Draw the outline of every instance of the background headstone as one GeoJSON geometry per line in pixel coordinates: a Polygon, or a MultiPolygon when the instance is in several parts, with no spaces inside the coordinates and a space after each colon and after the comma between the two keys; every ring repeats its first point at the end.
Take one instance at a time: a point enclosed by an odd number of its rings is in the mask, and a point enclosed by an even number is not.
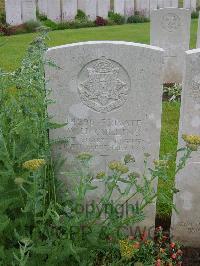
{"type": "Polygon", "coordinates": [[[164,8],[172,7],[172,0],[164,0],[164,8]]]}
{"type": "Polygon", "coordinates": [[[62,20],[65,21],[69,21],[74,20],[76,15],[77,15],[77,0],[62,0],[61,5],[62,3],[62,9],[61,7],[62,13],[62,20]]]}
{"type": "Polygon", "coordinates": [[[152,0],[140,0],[139,4],[140,2],[140,8],[139,8],[142,15],[143,15],[147,17],[149,17],[150,13],[150,1],[152,0]]]}
{"type": "Polygon", "coordinates": [[[97,0],[97,16],[104,17],[102,18],[107,19],[108,17],[108,13],[110,10],[110,0],[97,0]]]}
{"type": "Polygon", "coordinates": [[[153,10],[157,10],[158,4],[158,0],[150,0],[150,12],[153,10]]]}
{"type": "Polygon", "coordinates": [[[96,19],[97,13],[97,0],[78,0],[78,9],[83,11],[88,17],[90,20],[94,21],[96,19]]]}
{"type": "Polygon", "coordinates": [[[114,0],[114,12],[122,15],[123,17],[125,13],[125,0],[114,0]]]}
{"type": "Polygon", "coordinates": [[[164,8],[164,0],[158,0],[158,8],[164,8]]]}
{"type": "MultiPolygon", "coordinates": [[[[68,170],[73,164],[73,158],[82,152],[88,152],[93,154],[92,168],[96,173],[99,171],[107,171],[108,162],[115,160],[122,160],[126,154],[132,154],[136,160],[134,169],[141,174],[144,169],[144,152],[151,154],[148,166],[151,167],[154,159],[159,158],[160,127],[161,129],[162,83],[163,50],[159,48],[146,45],[122,42],[101,41],[103,42],[90,42],[80,43],[56,47],[49,49],[47,53],[47,59],[52,61],[62,69],[46,67],[46,79],[49,80],[48,86],[52,89],[51,98],[57,102],[49,106],[48,113],[59,123],[69,123],[63,128],[57,129],[50,131],[50,136],[51,140],[59,139],[69,139],[69,145],[62,144],[54,146],[53,151],[55,158],[59,156],[67,158],[65,166],[68,170]]],[[[149,227],[154,226],[155,218],[155,204],[153,204],[146,209],[146,217],[145,224],[149,227]]],[[[99,190],[104,190],[104,185],[97,180],[93,180],[101,189],[99,190]]],[[[99,201],[101,194],[95,192],[93,200],[99,201]]],[[[71,180],[62,175],[60,176],[69,185],[71,180]]],[[[60,169],[61,173],[66,169],[60,169]]],[[[133,204],[137,202],[134,200],[133,204]]]]}
{"type": "Polygon", "coordinates": [[[190,10],[182,9],[170,8],[166,8],[152,11],[151,16],[151,45],[155,45],[161,47],[165,50],[165,58],[164,79],[164,83],[181,83],[183,74],[184,64],[184,57],[185,51],[189,49],[190,35],[190,29],[191,15],[190,10]]]}
{"type": "Polygon", "coordinates": [[[191,9],[192,11],[196,11],[196,0],[184,0],[183,5],[183,7],[187,9],[191,9]]]}
{"type": "Polygon", "coordinates": [[[22,24],[22,20],[21,5],[21,0],[14,0],[16,1],[10,0],[6,0],[5,3],[6,18],[6,22],[11,25],[18,25],[22,24]]]}
{"type": "Polygon", "coordinates": [[[179,6],[179,1],[177,0],[172,0],[172,5],[170,5],[174,8],[178,8],[179,6]]]}
{"type": "Polygon", "coordinates": [[[47,1],[49,0],[38,0],[38,9],[40,14],[47,15],[47,10],[48,6],[47,1]]]}
{"type": "Polygon", "coordinates": [[[60,22],[61,20],[61,1],[59,0],[47,0],[48,2],[47,17],[51,20],[55,22],[60,22]]]}
{"type": "Polygon", "coordinates": [[[36,21],[36,4],[35,0],[23,0],[21,1],[22,13],[22,19],[23,23],[24,23],[28,21],[32,20],[36,21]]]}
{"type": "Polygon", "coordinates": [[[135,5],[134,4],[134,0],[125,0],[125,16],[128,17],[134,15],[134,11],[135,5]]]}
{"type": "MultiPolygon", "coordinates": [[[[196,152],[194,152],[184,168],[176,177],[176,188],[180,190],[174,198],[174,203],[179,213],[173,212],[171,227],[171,232],[173,239],[181,242],[184,246],[199,247],[200,245],[200,206],[199,202],[200,200],[200,149],[196,152]]],[[[179,133],[179,147],[183,147],[185,144],[181,138],[182,134],[195,135],[200,135],[200,49],[199,49],[186,52],[186,69],[184,77],[184,85],[182,95],[182,100],[179,133]]]]}
{"type": "Polygon", "coordinates": [[[192,11],[196,11],[197,1],[198,0],[191,0],[191,9],[192,11]]]}

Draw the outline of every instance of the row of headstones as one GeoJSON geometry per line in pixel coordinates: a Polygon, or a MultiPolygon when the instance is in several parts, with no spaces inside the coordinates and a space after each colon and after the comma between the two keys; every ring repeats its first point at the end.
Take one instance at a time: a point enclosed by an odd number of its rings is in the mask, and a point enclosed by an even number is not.
{"type": "MultiPolygon", "coordinates": [[[[153,11],[151,14],[151,24],[150,41],[151,45],[154,45],[162,48],[165,50],[164,65],[164,76],[163,83],[182,83],[183,77],[183,73],[185,65],[184,62],[184,57],[185,51],[189,50],[190,42],[191,16],[191,11],[187,9],[179,8],[166,8],[158,10],[161,12],[153,11]]],[[[197,34],[197,39],[196,48],[200,48],[200,18],[199,18],[197,34]]]]}
{"type": "MultiPolygon", "coordinates": [[[[40,14],[46,15],[50,19],[56,22],[65,21],[70,21],[74,19],[77,13],[78,8],[79,9],[85,12],[89,19],[95,20],[97,15],[106,19],[110,10],[110,0],[15,0],[13,3],[13,0],[5,0],[6,16],[6,20],[8,24],[13,25],[17,25],[21,24],[30,20],[36,20],[36,2],[40,14]]],[[[178,0],[114,0],[114,12],[122,15],[128,16],[133,15],[135,11],[141,12],[144,16],[149,16],[152,10],[160,8],[173,7],[175,8],[178,7],[178,0]]],[[[196,10],[196,0],[184,0],[184,8],[196,10]]]]}
{"type": "MultiPolygon", "coordinates": [[[[57,158],[61,156],[67,160],[59,174],[68,187],[73,184],[72,180],[63,173],[69,171],[69,167],[73,165],[75,156],[82,152],[91,152],[94,157],[91,164],[91,169],[98,171],[107,171],[108,162],[114,160],[121,160],[127,154],[132,154],[135,158],[134,170],[142,175],[144,171],[144,154],[150,154],[147,167],[153,167],[153,161],[159,158],[159,153],[161,124],[163,71],[165,71],[164,63],[167,57],[165,51],[159,47],[120,41],[104,41],[100,42],[86,42],[66,45],[49,49],[46,57],[61,68],[46,68],[46,78],[48,82],[48,87],[52,89],[51,97],[56,103],[49,106],[48,113],[58,122],[63,124],[67,122],[67,126],[50,131],[50,139],[55,140],[69,139],[69,144],[55,144],[53,148],[53,155],[57,158]]],[[[171,232],[174,240],[178,240],[186,245],[199,247],[200,243],[200,152],[199,150],[192,155],[184,169],[176,177],[176,186],[180,191],[174,199],[177,208],[180,213],[173,213],[172,218],[171,232]]],[[[185,145],[181,138],[182,134],[189,134],[200,135],[200,49],[182,52],[184,72],[179,134],[179,147],[185,145]]],[[[175,38],[176,34],[180,31],[186,34],[184,24],[190,25],[190,12],[182,9],[161,9],[153,12],[151,27],[155,28],[151,30],[152,44],[163,44],[158,40],[175,38]]],[[[150,229],[155,226],[156,204],[152,205],[145,209],[146,218],[144,223],[139,224],[150,229]]],[[[104,184],[97,179],[93,179],[94,185],[98,185],[98,190],[88,195],[88,200],[99,201],[104,190],[104,184]]],[[[129,200],[128,204],[136,204],[137,198],[129,200]]],[[[157,182],[153,188],[157,190],[157,182]]],[[[188,42],[187,37],[182,42],[188,42]]]]}
{"type": "Polygon", "coordinates": [[[6,21],[8,24],[13,25],[19,25],[28,21],[32,20],[36,20],[36,4],[35,0],[5,0],[6,21]]]}

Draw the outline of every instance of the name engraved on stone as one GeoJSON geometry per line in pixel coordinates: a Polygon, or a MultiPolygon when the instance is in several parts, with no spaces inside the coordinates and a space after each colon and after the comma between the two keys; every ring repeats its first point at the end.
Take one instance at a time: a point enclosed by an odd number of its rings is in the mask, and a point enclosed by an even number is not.
{"type": "Polygon", "coordinates": [[[200,104],[200,75],[197,75],[193,78],[192,83],[192,97],[197,104],[200,104]]]}
{"type": "Polygon", "coordinates": [[[181,25],[181,20],[179,16],[175,14],[171,13],[167,13],[169,14],[164,15],[161,23],[163,28],[164,29],[168,31],[169,32],[173,32],[177,30],[181,25]]]}
{"type": "Polygon", "coordinates": [[[102,58],[89,62],[80,72],[78,78],[78,89],[80,97],[82,101],[85,105],[98,112],[104,113],[109,112],[116,109],[123,105],[126,101],[128,97],[128,93],[130,89],[130,79],[125,69],[118,63],[112,60],[101,57],[102,58]]]}
{"type": "Polygon", "coordinates": [[[196,221],[198,222],[195,223],[191,221],[185,221],[181,222],[177,224],[177,228],[183,229],[182,228],[189,233],[195,233],[200,232],[200,222],[196,221]]]}
{"type": "Polygon", "coordinates": [[[91,119],[80,119],[68,117],[67,121],[68,125],[67,131],[67,135],[70,139],[70,145],[65,146],[69,150],[75,150],[80,149],[90,151],[97,151],[101,152],[106,151],[128,151],[141,149],[143,150],[144,141],[141,136],[142,132],[142,120],[127,120],[121,121],[113,119],[99,119],[95,120],[91,119]],[[76,134],[76,137],[73,135],[76,134]]]}

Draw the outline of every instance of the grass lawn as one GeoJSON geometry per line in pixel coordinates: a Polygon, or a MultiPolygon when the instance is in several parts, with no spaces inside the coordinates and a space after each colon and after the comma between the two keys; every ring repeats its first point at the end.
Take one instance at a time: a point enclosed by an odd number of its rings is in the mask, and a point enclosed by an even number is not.
{"type": "MultiPolygon", "coordinates": [[[[90,28],[70,30],[54,31],[49,34],[49,40],[48,42],[49,46],[53,46],[82,41],[95,40],[120,40],[144,43],[149,44],[149,23],[145,23],[143,24],[128,24],[120,26],[115,26],[94,28],[90,28]]],[[[173,157],[169,171],[170,179],[167,185],[165,184],[159,183],[159,191],[166,191],[168,194],[174,179],[174,175],[176,151],[178,128],[179,113],[180,103],[170,103],[164,102],[163,105],[162,128],[160,156],[168,153],[172,153],[173,157]]],[[[13,70],[18,67],[28,45],[37,34],[33,33],[31,34],[16,35],[8,37],[0,37],[0,67],[9,70],[13,70]]],[[[159,197],[158,202],[158,215],[165,216],[171,213],[170,207],[165,205],[159,197]]],[[[195,49],[197,25],[197,20],[193,19],[191,27],[191,42],[190,47],[195,49]]]]}

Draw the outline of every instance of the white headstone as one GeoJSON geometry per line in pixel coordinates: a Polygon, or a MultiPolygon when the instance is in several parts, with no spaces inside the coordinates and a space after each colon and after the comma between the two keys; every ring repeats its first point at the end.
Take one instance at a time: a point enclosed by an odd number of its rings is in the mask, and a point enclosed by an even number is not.
{"type": "Polygon", "coordinates": [[[192,11],[196,11],[197,0],[191,0],[191,9],[192,11]]]}
{"type": "MultiPolygon", "coordinates": [[[[174,198],[174,202],[178,211],[178,213],[173,212],[171,227],[171,232],[173,239],[181,242],[184,246],[199,247],[200,245],[200,170],[200,148],[197,152],[193,152],[191,157],[184,168],[176,177],[176,187],[179,191],[174,198]]],[[[186,69],[184,77],[184,85],[182,93],[182,100],[179,131],[179,147],[184,147],[186,143],[181,139],[182,134],[193,135],[200,135],[200,49],[185,52],[186,54],[186,69]]],[[[178,158],[183,154],[180,151],[178,158]]]]}
{"type": "MultiPolygon", "coordinates": [[[[66,166],[72,164],[73,158],[82,152],[88,152],[93,154],[92,167],[96,174],[99,171],[107,171],[108,162],[115,160],[121,160],[127,154],[132,154],[135,158],[135,168],[141,174],[144,169],[144,152],[151,154],[148,166],[151,167],[154,159],[159,158],[160,127],[161,129],[162,83],[163,49],[146,45],[123,42],[101,41],[103,42],[89,42],[66,45],[49,49],[47,53],[47,58],[57,64],[61,69],[47,67],[46,72],[46,79],[49,80],[48,86],[52,89],[51,98],[57,102],[49,106],[48,113],[59,123],[69,123],[63,128],[50,131],[50,136],[51,140],[69,138],[69,145],[60,144],[54,146],[53,151],[55,158],[60,152],[62,157],[67,158],[66,166]]],[[[145,222],[148,227],[154,226],[155,218],[155,204],[153,204],[146,209],[146,218],[145,222]]],[[[93,181],[99,186],[104,192],[104,185],[96,180],[93,181]]],[[[94,200],[99,201],[101,194],[94,193],[94,200]]],[[[61,174],[61,178],[66,182],[66,177],[61,174]]],[[[71,183],[68,178],[67,183],[71,183]]]]}
{"type": "Polygon", "coordinates": [[[184,0],[183,5],[183,7],[187,9],[191,9],[192,11],[196,11],[196,2],[197,4],[196,0],[184,0]]]}
{"type": "Polygon", "coordinates": [[[158,8],[164,8],[164,0],[158,0],[158,8]]]}
{"type": "Polygon", "coordinates": [[[164,0],[164,8],[171,7],[172,7],[172,0],[164,0]]]}
{"type": "Polygon", "coordinates": [[[191,15],[190,10],[183,9],[169,8],[161,9],[156,11],[152,11],[151,16],[151,44],[161,47],[165,50],[165,59],[164,82],[167,83],[178,83],[182,82],[183,71],[184,67],[184,57],[185,51],[189,49],[190,35],[190,29],[191,15]]]}
{"type": "Polygon", "coordinates": [[[178,8],[179,6],[179,1],[177,0],[172,0],[172,5],[171,6],[175,8],[178,8]]]}
{"type": "Polygon", "coordinates": [[[125,15],[125,0],[114,0],[114,12],[119,14],[123,16],[125,15]]]}
{"type": "Polygon", "coordinates": [[[110,0],[97,0],[97,16],[104,17],[102,18],[107,19],[108,17],[108,13],[110,10],[110,0]]]}
{"type": "Polygon", "coordinates": [[[94,21],[96,19],[97,13],[97,0],[78,0],[78,9],[83,11],[88,17],[90,20],[94,21]]]}
{"type": "Polygon", "coordinates": [[[35,0],[23,0],[21,1],[22,9],[22,21],[25,22],[32,20],[36,20],[36,4],[35,0]]]}
{"type": "Polygon", "coordinates": [[[22,20],[21,7],[21,0],[17,0],[13,1],[14,0],[5,0],[5,4],[6,18],[6,22],[11,25],[18,25],[22,24],[22,20]]]}
{"type": "Polygon", "coordinates": [[[149,17],[150,13],[150,1],[152,0],[140,0],[140,10],[141,14],[147,17],[149,17]]]}
{"type": "Polygon", "coordinates": [[[76,15],[77,15],[77,0],[62,0],[62,9],[61,7],[62,13],[62,20],[65,21],[70,21],[74,20],[76,15]]]}
{"type": "Polygon", "coordinates": [[[158,0],[150,0],[150,12],[153,10],[157,10],[158,6],[158,0]]]}
{"type": "Polygon", "coordinates": [[[134,6],[135,8],[134,4],[134,0],[125,0],[125,16],[128,17],[134,15],[134,6]]]}
{"type": "Polygon", "coordinates": [[[61,1],[59,0],[47,0],[48,2],[47,17],[51,20],[55,22],[60,22],[61,20],[61,1]]]}
{"type": "Polygon", "coordinates": [[[40,14],[47,15],[47,6],[48,8],[47,1],[49,0],[38,0],[38,9],[40,14]]]}
{"type": "Polygon", "coordinates": [[[191,0],[184,0],[183,3],[183,8],[188,9],[192,8],[191,7],[191,0]]]}

